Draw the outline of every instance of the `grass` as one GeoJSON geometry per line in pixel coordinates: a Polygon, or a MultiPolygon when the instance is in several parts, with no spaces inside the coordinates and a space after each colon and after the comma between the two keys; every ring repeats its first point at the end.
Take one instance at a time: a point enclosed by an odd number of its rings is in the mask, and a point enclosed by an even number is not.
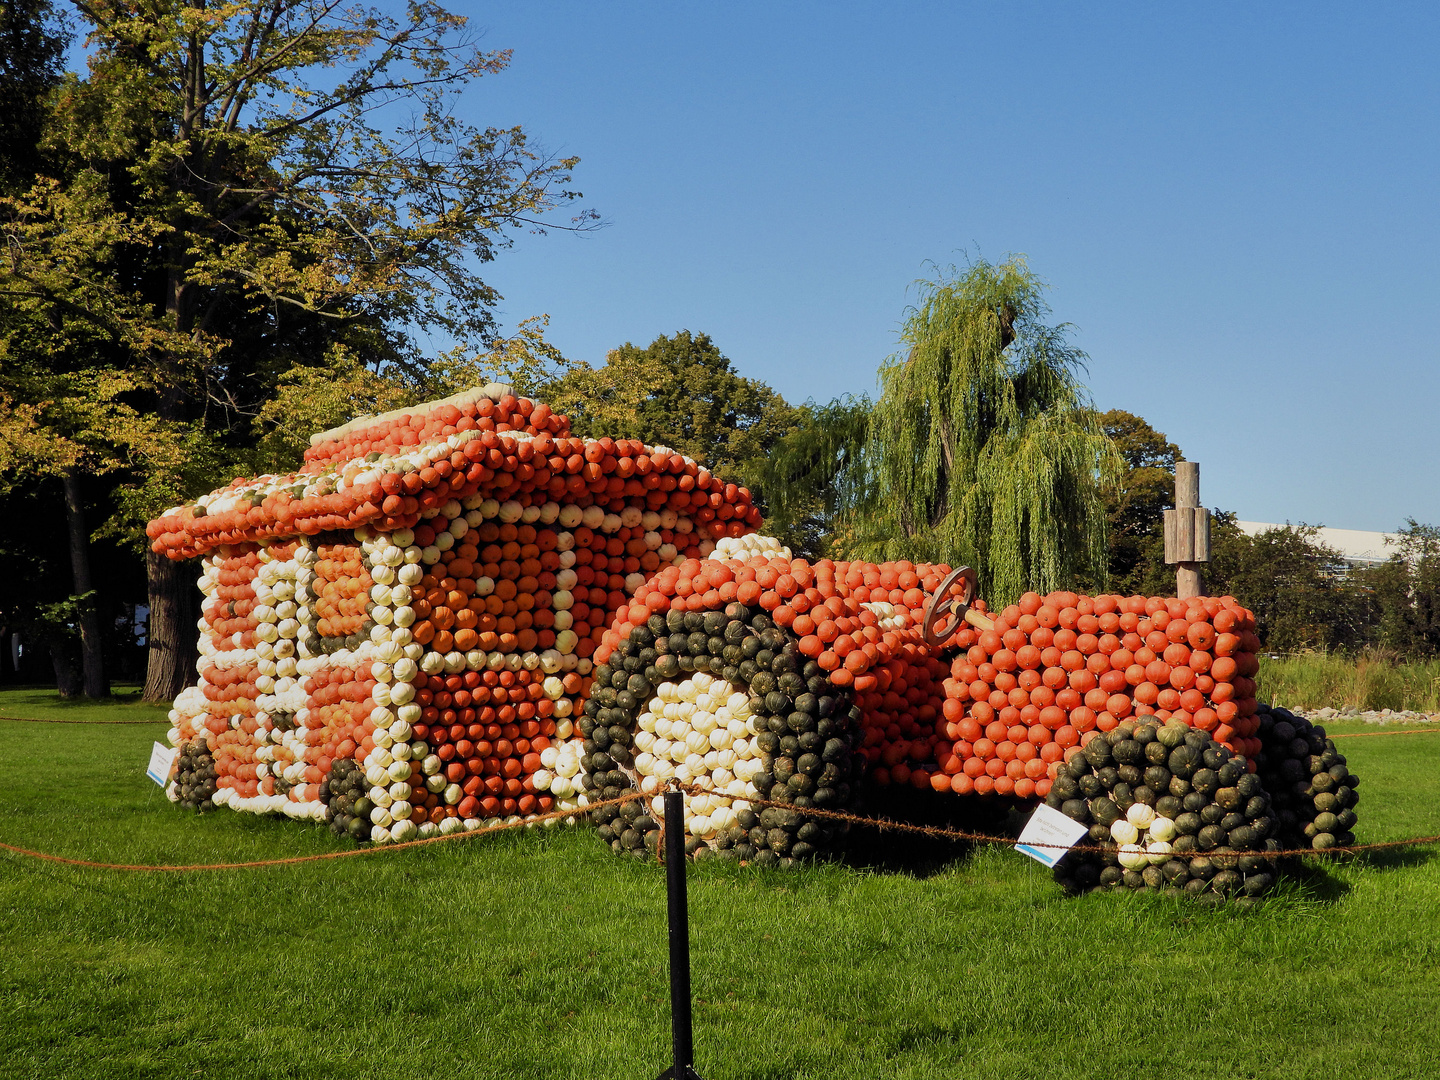
{"type": "MultiPolygon", "coordinates": [[[[1211,909],[1144,895],[1065,898],[1039,865],[1003,847],[982,847],[936,863],[925,876],[828,865],[792,875],[710,864],[689,872],[697,1068],[705,1078],[1142,1077],[1433,1077],[1440,1037],[1440,868],[1434,846],[1309,865],[1257,910],[1211,909]]],[[[369,857],[260,870],[158,875],[74,869],[0,853],[0,1056],[6,1077],[487,1078],[651,1078],[664,1066],[669,1044],[664,883],[660,868],[615,858],[584,830],[524,831],[369,857]]],[[[46,851],[107,861],[192,862],[252,859],[339,850],[325,829],[222,812],[199,818],[179,812],[142,773],[156,728],[0,723],[0,840],[46,851]]],[[[1341,747],[1363,780],[1358,833],[1363,842],[1440,832],[1440,735],[1347,739],[1341,747]]],[[[0,715],[111,719],[164,717],[142,705],[60,706],[33,692],[0,692],[0,715]]],[[[1331,731],[1376,729],[1352,722],[1331,731]]]]}
{"type": "Polygon", "coordinates": [[[1315,653],[1271,659],[1262,657],[1258,683],[1261,700],[1292,708],[1307,709],[1352,707],[1363,711],[1388,709],[1440,713],[1440,660],[1421,662],[1399,662],[1382,655],[1366,653],[1355,656],[1315,653]]]}
{"type": "Polygon", "coordinates": [[[168,707],[148,704],[141,700],[141,687],[137,684],[118,684],[112,687],[112,698],[100,705],[86,699],[63,700],[52,687],[0,687],[0,716],[45,720],[55,720],[154,721],[158,724],[166,721],[168,707]]]}

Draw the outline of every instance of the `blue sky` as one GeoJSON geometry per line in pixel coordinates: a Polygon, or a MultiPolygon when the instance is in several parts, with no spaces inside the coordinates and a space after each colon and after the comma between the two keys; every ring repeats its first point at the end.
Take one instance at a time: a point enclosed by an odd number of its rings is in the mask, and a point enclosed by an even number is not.
{"type": "Polygon", "coordinates": [[[1435,332],[1437,287],[1437,9],[1420,5],[1124,5],[606,4],[532,3],[500,8],[461,5],[490,47],[514,49],[512,68],[477,85],[463,105],[474,122],[523,124],[550,151],[582,157],[575,182],[610,225],[592,236],[523,237],[487,269],[508,323],[543,310],[566,354],[599,364],[608,348],[685,328],[709,333],[742,373],[768,382],[792,401],[874,390],[876,365],[895,349],[896,332],[926,266],[1021,252],[1050,287],[1054,319],[1075,324],[1073,341],[1091,356],[1088,382],[1097,405],[1140,413],[1202,465],[1202,499],[1246,518],[1392,530],[1408,516],[1440,523],[1440,373],[1435,332]]]}
{"type": "Polygon", "coordinates": [[[1439,7],[1422,5],[559,3],[457,4],[489,47],[514,49],[512,67],[468,90],[462,108],[473,123],[523,126],[552,153],[581,156],[575,184],[610,224],[593,235],[522,236],[485,271],[504,295],[502,321],[549,312],[552,338],[569,355],[598,365],[610,347],[684,329],[709,333],[742,374],[768,382],[792,401],[870,391],[926,265],[1022,253],[1049,286],[1052,311],[1091,358],[1087,381],[1097,405],[1140,413],[1202,465],[1202,500],[1250,519],[1390,530],[1409,516],[1440,524],[1440,366],[1437,362],[1437,139],[1439,7]]]}

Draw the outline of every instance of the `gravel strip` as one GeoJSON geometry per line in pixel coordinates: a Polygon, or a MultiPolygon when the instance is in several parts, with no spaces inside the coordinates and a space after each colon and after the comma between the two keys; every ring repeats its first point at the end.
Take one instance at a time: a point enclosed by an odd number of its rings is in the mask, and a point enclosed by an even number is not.
{"type": "Polygon", "coordinates": [[[1412,723],[1440,723],[1440,713],[1429,713],[1407,710],[1396,711],[1391,709],[1362,711],[1351,706],[1339,709],[1327,707],[1316,710],[1306,710],[1294,709],[1289,710],[1305,717],[1313,723],[1322,723],[1339,720],[1359,720],[1369,724],[1412,723]]]}

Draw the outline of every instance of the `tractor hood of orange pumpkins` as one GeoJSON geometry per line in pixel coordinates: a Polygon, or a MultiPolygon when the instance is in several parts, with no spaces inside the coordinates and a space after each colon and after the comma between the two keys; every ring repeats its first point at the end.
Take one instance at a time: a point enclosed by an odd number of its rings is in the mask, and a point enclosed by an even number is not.
{"type": "Polygon", "coordinates": [[[1274,722],[1256,702],[1254,617],[1234,600],[1028,594],[996,615],[989,631],[965,626],[937,648],[921,633],[922,612],[949,566],[797,559],[767,536],[749,492],[666,448],[626,439],[580,439],[548,407],[492,386],[317,435],[296,474],[241,479],[149,523],[152,549],[173,559],[201,558],[200,679],[174,702],[170,740],[183,751],[168,795],[188,807],[286,815],[326,823],[339,835],[382,845],[565,809],[590,818],[615,851],[648,857],[659,843],[663,785],[674,777],[708,790],[687,800],[685,828],[691,854],[778,866],[837,855],[846,832],[806,810],[860,808],[866,792],[904,784],[935,800],[982,796],[1048,802],[1089,825],[1100,855],[1063,861],[1056,874],[1075,889],[1105,886],[1259,894],[1274,878],[1264,852],[1329,831],[1316,847],[1348,843],[1356,798],[1342,759],[1325,764],[1324,793],[1272,804],[1261,780],[1297,780],[1332,749],[1321,730],[1274,722]],[[1192,780],[1209,767],[1247,795],[1223,811],[1192,780]],[[634,792],[649,797],[588,812],[590,803],[634,792]]]}

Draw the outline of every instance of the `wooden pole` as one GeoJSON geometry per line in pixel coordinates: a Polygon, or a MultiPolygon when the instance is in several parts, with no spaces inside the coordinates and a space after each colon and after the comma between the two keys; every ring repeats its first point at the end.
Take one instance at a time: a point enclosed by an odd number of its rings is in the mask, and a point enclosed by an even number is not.
{"type": "Polygon", "coordinates": [[[1177,560],[1176,594],[1181,600],[1203,595],[1203,580],[1201,574],[1201,561],[1208,561],[1208,515],[1205,522],[1205,551],[1198,550],[1196,520],[1199,516],[1199,466],[1197,462],[1179,461],[1176,465],[1175,523],[1177,560]]]}

